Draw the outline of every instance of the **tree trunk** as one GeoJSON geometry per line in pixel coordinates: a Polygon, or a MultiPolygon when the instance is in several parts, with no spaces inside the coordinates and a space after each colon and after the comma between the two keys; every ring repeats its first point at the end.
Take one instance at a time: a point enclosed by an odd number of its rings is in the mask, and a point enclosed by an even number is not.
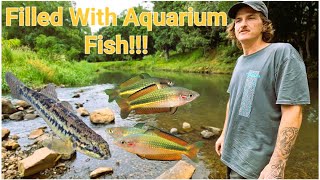
{"type": "Polygon", "coordinates": [[[299,53],[301,56],[303,60],[303,56],[304,50],[303,52],[303,48],[299,43],[298,47],[299,45],[299,53]]]}
{"type": "Polygon", "coordinates": [[[165,51],[165,57],[168,62],[169,59],[169,48],[166,48],[165,51]]]}
{"type": "Polygon", "coordinates": [[[310,31],[308,30],[306,34],[306,39],[305,44],[307,56],[307,59],[310,59],[311,58],[311,54],[309,45],[310,39],[310,31]]]}

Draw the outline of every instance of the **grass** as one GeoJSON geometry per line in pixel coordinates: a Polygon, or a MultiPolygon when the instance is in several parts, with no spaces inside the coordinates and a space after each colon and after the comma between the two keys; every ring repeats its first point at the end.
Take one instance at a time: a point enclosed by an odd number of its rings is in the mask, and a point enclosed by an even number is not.
{"type": "Polygon", "coordinates": [[[168,61],[159,53],[147,56],[142,60],[105,62],[95,63],[89,63],[85,61],[77,62],[61,60],[51,60],[46,57],[41,57],[36,53],[25,47],[21,47],[13,49],[4,46],[2,52],[2,92],[9,92],[9,88],[4,78],[6,72],[11,72],[15,75],[27,86],[33,88],[37,88],[49,83],[53,83],[57,85],[74,86],[81,86],[90,85],[97,76],[98,75],[97,70],[102,67],[103,68],[113,70],[124,70],[166,71],[183,72],[206,73],[218,73],[231,74],[233,69],[235,60],[231,59],[227,57],[229,50],[224,47],[219,47],[216,51],[212,50],[203,55],[203,50],[199,49],[183,53],[172,52],[168,61]]]}
{"type": "MultiPolygon", "coordinates": [[[[121,61],[109,62],[105,62],[101,63],[104,68],[112,70],[144,70],[149,71],[153,70],[170,71],[182,72],[205,73],[214,73],[231,74],[233,70],[235,63],[234,58],[225,63],[222,59],[222,55],[220,55],[213,50],[204,55],[203,54],[203,50],[199,49],[185,53],[176,54],[174,51],[171,55],[170,59],[168,60],[158,54],[154,55],[145,56],[143,60],[121,61]]],[[[223,57],[224,59],[228,59],[228,57],[223,57]]]]}
{"type": "Polygon", "coordinates": [[[17,49],[12,49],[4,47],[2,57],[2,92],[8,92],[9,88],[4,78],[6,72],[11,72],[15,75],[25,84],[30,87],[35,88],[40,87],[48,83],[53,83],[57,85],[74,86],[81,86],[88,85],[92,82],[95,77],[95,73],[99,66],[96,64],[89,63],[85,61],[77,62],[73,62],[58,60],[49,60],[44,57],[40,57],[34,52],[24,47],[17,49]]]}

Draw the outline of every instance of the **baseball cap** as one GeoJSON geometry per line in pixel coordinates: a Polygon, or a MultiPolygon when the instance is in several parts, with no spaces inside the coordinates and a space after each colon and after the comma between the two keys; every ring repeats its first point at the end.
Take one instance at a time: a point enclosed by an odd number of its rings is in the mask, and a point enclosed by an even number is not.
{"type": "Polygon", "coordinates": [[[243,7],[248,6],[255,10],[261,12],[267,19],[268,17],[268,10],[265,4],[261,1],[244,1],[239,3],[238,3],[234,5],[230,8],[228,12],[228,16],[233,19],[235,19],[235,17],[239,9],[243,7]]]}

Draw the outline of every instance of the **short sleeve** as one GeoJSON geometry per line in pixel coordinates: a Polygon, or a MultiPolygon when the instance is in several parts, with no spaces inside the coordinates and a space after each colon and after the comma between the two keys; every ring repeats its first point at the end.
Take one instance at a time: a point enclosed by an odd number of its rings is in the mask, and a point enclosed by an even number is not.
{"type": "Polygon", "coordinates": [[[310,104],[310,98],[306,70],[304,63],[297,51],[295,49],[291,50],[291,51],[289,56],[283,61],[279,67],[278,71],[276,74],[276,81],[275,88],[277,99],[276,104],[288,104],[292,105],[303,104],[310,104]]]}

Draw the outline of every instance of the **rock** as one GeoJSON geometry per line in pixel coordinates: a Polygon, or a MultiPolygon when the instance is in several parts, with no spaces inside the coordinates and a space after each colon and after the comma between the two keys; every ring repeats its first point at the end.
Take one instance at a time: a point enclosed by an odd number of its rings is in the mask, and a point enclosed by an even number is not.
{"type": "Polygon", "coordinates": [[[45,134],[42,135],[36,138],[36,143],[42,143],[43,140],[50,138],[49,135],[45,134]]]}
{"type": "Polygon", "coordinates": [[[35,130],[30,133],[28,138],[30,139],[34,139],[42,135],[43,133],[44,135],[44,133],[43,129],[37,129],[35,130]]]}
{"type": "Polygon", "coordinates": [[[89,116],[90,114],[85,108],[81,107],[77,110],[78,114],[79,112],[81,116],[89,116]]]}
{"type": "Polygon", "coordinates": [[[20,107],[24,107],[22,108],[26,109],[31,106],[27,103],[27,102],[22,100],[18,100],[15,104],[15,106],[20,107]]]}
{"type": "Polygon", "coordinates": [[[7,153],[3,152],[2,153],[2,159],[7,158],[7,153]]]}
{"type": "Polygon", "coordinates": [[[9,150],[13,150],[17,149],[20,145],[15,141],[11,139],[9,139],[4,145],[5,148],[9,150]]]}
{"type": "Polygon", "coordinates": [[[102,174],[109,173],[113,172],[113,169],[109,167],[101,167],[95,170],[90,173],[90,178],[96,178],[102,175],[102,174]]]}
{"type": "Polygon", "coordinates": [[[191,125],[189,123],[185,122],[183,122],[183,124],[182,128],[185,130],[192,128],[191,127],[191,125]]]}
{"type": "Polygon", "coordinates": [[[61,156],[57,153],[45,147],[35,151],[32,155],[18,162],[18,170],[21,177],[23,177],[31,175],[39,172],[48,168],[54,167],[56,163],[60,158],[61,156]]]}
{"type": "Polygon", "coordinates": [[[25,109],[22,107],[18,107],[17,110],[22,111],[25,109]]]}
{"type": "Polygon", "coordinates": [[[6,128],[2,128],[2,140],[7,138],[9,136],[10,132],[10,130],[6,128]]]}
{"type": "Polygon", "coordinates": [[[59,163],[56,167],[56,168],[65,167],[67,165],[63,163],[59,163]]]}
{"type": "Polygon", "coordinates": [[[176,128],[171,128],[170,133],[173,134],[177,134],[178,133],[178,129],[176,128]]]}
{"type": "Polygon", "coordinates": [[[14,136],[13,134],[11,138],[14,140],[18,140],[20,137],[19,136],[15,134],[14,136]]]}
{"type": "Polygon", "coordinates": [[[222,129],[214,127],[208,126],[202,126],[202,128],[203,128],[210,131],[211,132],[215,135],[220,135],[222,131],[222,129]]]}
{"type": "Polygon", "coordinates": [[[30,108],[26,110],[26,113],[29,114],[33,114],[35,111],[36,110],[30,108]]]}
{"type": "Polygon", "coordinates": [[[7,119],[9,119],[9,114],[2,114],[2,120],[7,119]]]}
{"type": "Polygon", "coordinates": [[[8,117],[12,120],[23,120],[23,116],[24,116],[22,111],[18,111],[18,112],[12,114],[8,117]]]}
{"type": "Polygon", "coordinates": [[[10,100],[3,98],[2,99],[2,114],[11,114],[16,112],[17,111],[16,109],[12,104],[10,100]]]}
{"type": "Polygon", "coordinates": [[[211,132],[207,130],[203,130],[201,133],[202,137],[208,139],[214,136],[214,133],[211,132]]]}
{"type": "Polygon", "coordinates": [[[115,117],[113,111],[108,108],[103,108],[105,109],[101,109],[93,111],[90,115],[90,121],[93,123],[112,123],[110,122],[114,121],[115,117]]]}
{"type": "Polygon", "coordinates": [[[195,170],[195,167],[190,164],[187,163],[187,162],[180,160],[177,164],[168,170],[166,171],[158,177],[155,179],[190,179],[192,176],[195,170]]]}
{"type": "Polygon", "coordinates": [[[15,169],[15,165],[13,164],[9,166],[8,169],[11,170],[15,169]]]}
{"type": "Polygon", "coordinates": [[[26,114],[24,117],[24,119],[28,120],[32,120],[40,116],[36,114],[26,114]]]}
{"type": "Polygon", "coordinates": [[[76,94],[71,98],[79,98],[80,96],[80,94],[78,93],[76,94]]]}

